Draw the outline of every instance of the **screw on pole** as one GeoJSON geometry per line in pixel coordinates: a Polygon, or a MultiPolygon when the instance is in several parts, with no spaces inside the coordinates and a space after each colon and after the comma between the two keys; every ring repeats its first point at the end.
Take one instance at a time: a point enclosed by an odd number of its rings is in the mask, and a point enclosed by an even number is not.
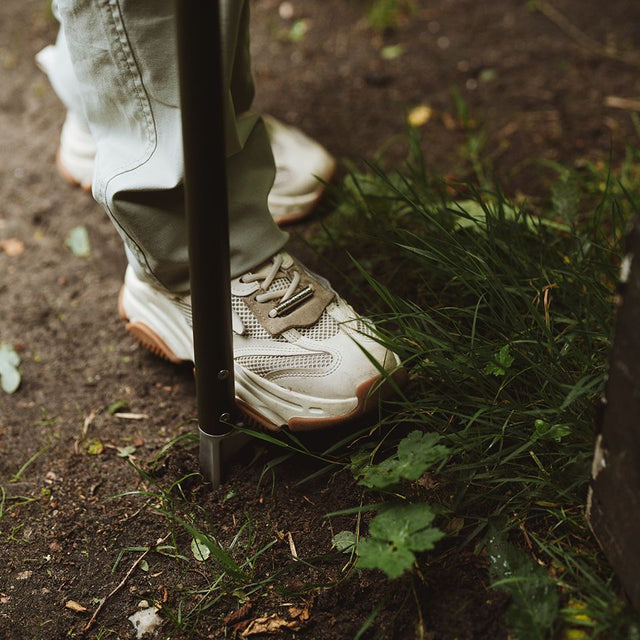
{"type": "Polygon", "coordinates": [[[176,0],[177,48],[183,136],[185,207],[189,233],[189,254],[197,403],[200,434],[200,463],[203,474],[216,488],[221,483],[223,463],[246,439],[232,427],[237,414],[234,390],[229,251],[228,197],[225,145],[224,82],[222,63],[221,32],[219,1],[176,0]]]}

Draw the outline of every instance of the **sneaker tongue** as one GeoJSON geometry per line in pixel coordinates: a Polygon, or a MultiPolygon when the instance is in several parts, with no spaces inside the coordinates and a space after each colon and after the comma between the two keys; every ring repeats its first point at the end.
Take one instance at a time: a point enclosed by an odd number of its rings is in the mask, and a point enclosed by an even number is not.
{"type": "MultiPolygon", "coordinates": [[[[308,328],[317,323],[328,304],[334,299],[335,295],[333,291],[326,287],[309,273],[288,254],[284,254],[285,258],[278,273],[266,291],[285,291],[291,283],[294,271],[298,272],[301,278],[295,294],[299,295],[298,302],[294,301],[293,306],[273,318],[273,310],[279,303],[278,299],[262,302],[257,302],[256,293],[246,298],[245,302],[263,327],[272,335],[277,335],[291,328],[308,328]]],[[[269,270],[269,264],[257,271],[256,275],[266,275],[269,270]]],[[[262,289],[257,293],[262,293],[266,290],[262,289]]]]}

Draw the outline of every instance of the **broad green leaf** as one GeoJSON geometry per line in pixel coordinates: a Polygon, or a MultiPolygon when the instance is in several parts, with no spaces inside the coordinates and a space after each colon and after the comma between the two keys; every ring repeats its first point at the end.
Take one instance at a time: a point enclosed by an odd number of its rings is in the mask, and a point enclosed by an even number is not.
{"type": "Polygon", "coordinates": [[[136,447],[133,445],[129,445],[124,447],[118,448],[118,455],[119,457],[128,458],[132,456],[136,451],[136,447]]]}
{"type": "Polygon", "coordinates": [[[355,547],[357,539],[355,533],[351,531],[346,530],[340,532],[333,536],[332,541],[332,547],[336,549],[338,552],[345,553],[350,553],[355,547]]]}
{"type": "Polygon", "coordinates": [[[307,33],[309,28],[309,24],[308,20],[304,19],[299,19],[294,22],[288,34],[289,40],[293,42],[300,42],[304,38],[307,33]]]}
{"type": "Polygon", "coordinates": [[[392,60],[397,58],[403,55],[405,51],[405,47],[401,44],[396,44],[383,47],[380,54],[382,59],[387,60],[392,60]]]}
{"type": "Polygon", "coordinates": [[[551,425],[545,421],[540,419],[536,419],[534,424],[535,428],[534,436],[539,439],[560,441],[565,437],[571,434],[572,430],[570,425],[566,424],[555,424],[551,425]]]}
{"type": "Polygon", "coordinates": [[[423,551],[433,548],[435,542],[443,537],[442,532],[430,526],[435,516],[429,505],[424,503],[394,505],[382,511],[373,518],[369,527],[369,532],[372,537],[388,541],[396,546],[409,548],[415,551],[423,551]]]}
{"type": "Polygon", "coordinates": [[[196,560],[202,562],[207,560],[210,556],[210,550],[208,546],[202,541],[194,536],[191,543],[191,550],[193,555],[196,560]]]}
{"type": "Polygon", "coordinates": [[[67,238],[65,243],[71,250],[75,256],[85,258],[90,256],[90,242],[88,233],[85,227],[81,226],[72,228],[67,238]]]}
{"type": "Polygon", "coordinates": [[[425,551],[433,548],[436,542],[445,534],[431,525],[435,515],[426,503],[393,505],[385,509],[373,518],[369,526],[370,537],[361,541],[358,547],[358,566],[362,568],[376,568],[385,572],[389,578],[397,578],[412,567],[415,560],[414,552],[425,551]]]}
{"type": "Polygon", "coordinates": [[[7,344],[0,344],[0,387],[7,393],[14,393],[18,388],[21,381],[21,376],[18,368],[21,362],[20,358],[11,345],[7,344]]]}
{"type": "Polygon", "coordinates": [[[99,455],[104,451],[104,446],[102,442],[97,438],[93,438],[88,440],[86,444],[86,449],[88,454],[93,455],[99,455]]]}
{"type": "Polygon", "coordinates": [[[380,569],[391,579],[397,578],[403,575],[407,571],[411,569],[415,561],[415,556],[409,549],[395,547],[387,542],[376,539],[365,539],[360,542],[358,549],[359,558],[358,556],[357,566],[361,568],[374,569],[380,569]]]}
{"type": "Polygon", "coordinates": [[[403,480],[415,481],[436,463],[446,459],[448,455],[448,450],[445,446],[437,444],[440,439],[439,434],[414,431],[401,440],[398,446],[396,454],[378,464],[366,465],[360,469],[359,474],[361,476],[360,483],[370,488],[383,489],[396,484],[403,480]]]}
{"type": "Polygon", "coordinates": [[[579,209],[579,192],[575,177],[572,176],[570,172],[564,172],[558,180],[552,185],[552,206],[555,213],[560,217],[566,221],[571,221],[575,219],[579,209]]]}
{"type": "Polygon", "coordinates": [[[504,376],[513,363],[514,359],[510,354],[509,345],[504,345],[494,357],[493,361],[488,363],[484,369],[484,373],[496,376],[504,376]]]}

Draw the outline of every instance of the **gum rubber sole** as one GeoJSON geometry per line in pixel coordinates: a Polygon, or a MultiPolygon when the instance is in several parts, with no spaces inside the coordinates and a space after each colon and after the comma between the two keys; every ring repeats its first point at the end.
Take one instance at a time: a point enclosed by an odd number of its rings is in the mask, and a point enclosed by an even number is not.
{"type": "MultiPolygon", "coordinates": [[[[240,410],[244,414],[257,426],[273,432],[281,431],[286,428],[293,432],[303,432],[330,429],[349,423],[364,415],[371,409],[375,408],[379,400],[385,399],[392,395],[394,385],[402,387],[406,381],[407,375],[406,370],[400,369],[389,376],[393,381],[387,380],[382,380],[377,376],[361,384],[356,391],[358,403],[353,411],[342,416],[320,419],[314,418],[294,417],[289,420],[288,424],[278,425],[269,420],[240,398],[236,397],[236,404],[240,410]]],[[[122,298],[124,287],[120,291],[118,306],[120,316],[125,322],[126,330],[144,347],[155,355],[174,363],[179,364],[185,361],[177,358],[161,337],[152,329],[142,322],[130,322],[124,310],[122,303],[122,298]]]]}
{"type": "Polygon", "coordinates": [[[357,419],[363,417],[377,406],[378,401],[386,399],[392,395],[394,385],[401,387],[405,384],[407,377],[406,370],[400,369],[389,376],[394,381],[393,385],[389,380],[381,380],[380,376],[376,376],[360,385],[356,391],[358,403],[354,410],[348,414],[322,419],[314,418],[292,417],[286,425],[276,425],[254,410],[243,400],[236,398],[236,403],[241,411],[257,424],[270,431],[280,431],[286,428],[290,431],[296,433],[325,430],[329,430],[352,423],[357,419]]]}
{"type": "Polygon", "coordinates": [[[130,322],[124,310],[122,302],[122,298],[124,291],[124,286],[120,291],[118,302],[118,308],[120,317],[125,321],[125,328],[142,346],[157,356],[179,365],[183,360],[177,357],[162,338],[152,329],[142,322],[130,322]]]}

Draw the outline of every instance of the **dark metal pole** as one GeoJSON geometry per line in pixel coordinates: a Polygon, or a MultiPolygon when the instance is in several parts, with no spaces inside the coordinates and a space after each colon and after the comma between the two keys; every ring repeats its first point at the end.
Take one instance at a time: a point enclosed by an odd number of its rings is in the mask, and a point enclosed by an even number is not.
{"type": "Polygon", "coordinates": [[[189,232],[190,276],[194,340],[196,389],[201,441],[200,458],[203,473],[217,486],[221,482],[221,441],[234,432],[229,426],[235,418],[229,251],[229,235],[224,113],[224,97],[219,0],[176,0],[176,16],[178,63],[183,131],[185,203],[189,232]]]}

